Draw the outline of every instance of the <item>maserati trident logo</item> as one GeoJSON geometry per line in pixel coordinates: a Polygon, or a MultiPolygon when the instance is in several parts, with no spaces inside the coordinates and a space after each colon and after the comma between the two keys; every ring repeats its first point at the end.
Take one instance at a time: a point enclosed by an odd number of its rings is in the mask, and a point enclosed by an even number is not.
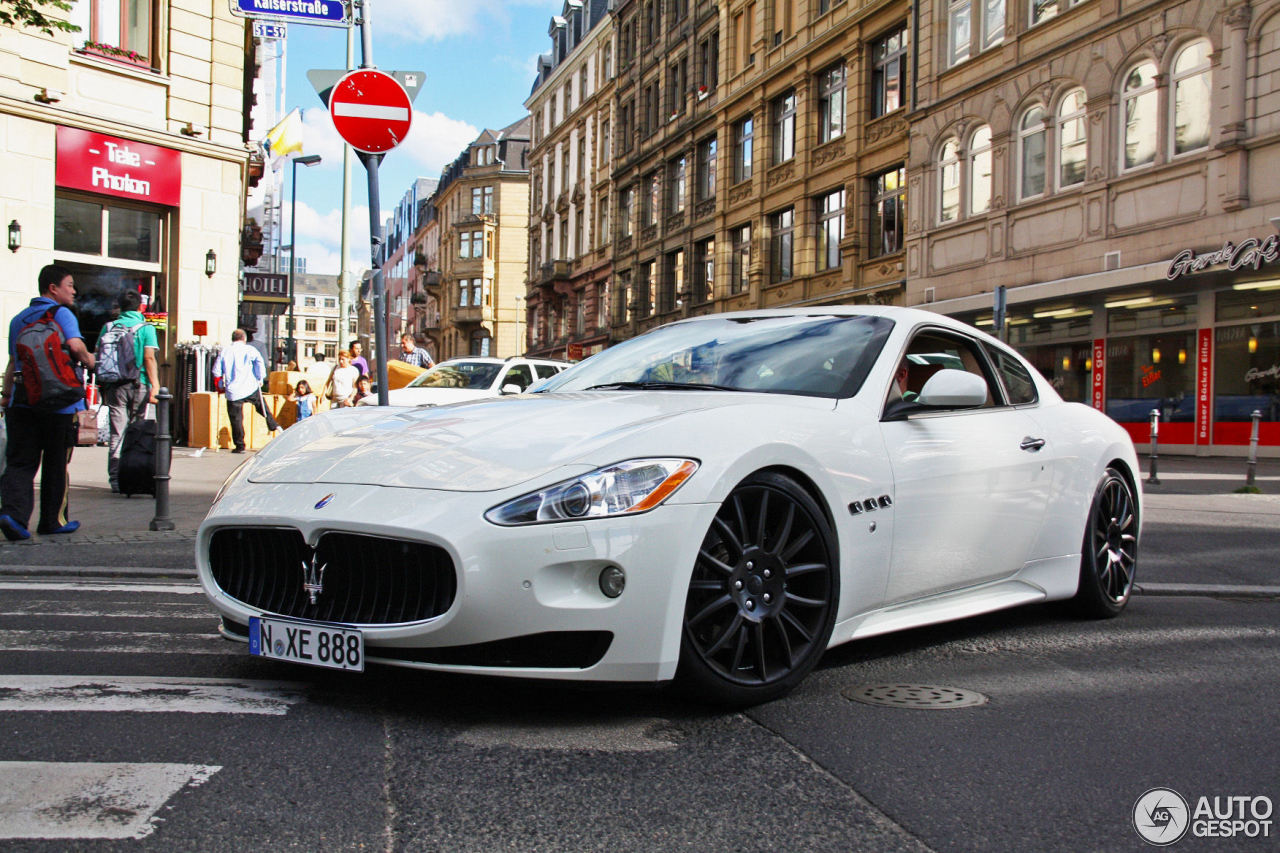
{"type": "Polygon", "coordinates": [[[314,550],[309,562],[304,560],[301,564],[303,575],[303,589],[309,596],[310,605],[317,605],[318,597],[323,591],[323,585],[324,575],[327,565],[319,563],[317,554],[314,550]]]}

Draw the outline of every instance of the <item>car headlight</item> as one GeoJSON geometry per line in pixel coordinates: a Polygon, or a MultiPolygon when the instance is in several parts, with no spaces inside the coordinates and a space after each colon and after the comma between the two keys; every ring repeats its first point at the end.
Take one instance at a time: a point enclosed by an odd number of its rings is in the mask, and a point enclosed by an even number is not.
{"type": "Polygon", "coordinates": [[[253,456],[239,464],[226,479],[216,493],[210,505],[211,509],[218,504],[225,495],[231,486],[245,475],[251,466],[252,463],[257,461],[257,457],[253,456]]]}
{"type": "Polygon", "coordinates": [[[510,526],[642,513],[658,506],[673,494],[698,468],[698,462],[690,459],[661,458],[631,460],[611,465],[508,501],[485,512],[485,518],[494,524],[510,526]]]}

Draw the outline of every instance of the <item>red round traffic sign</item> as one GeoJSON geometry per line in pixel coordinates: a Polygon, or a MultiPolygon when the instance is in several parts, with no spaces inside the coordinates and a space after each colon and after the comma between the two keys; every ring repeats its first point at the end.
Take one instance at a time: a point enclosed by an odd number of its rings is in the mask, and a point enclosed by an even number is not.
{"type": "Polygon", "coordinates": [[[370,69],[358,69],[343,76],[332,89],[329,100],[329,110],[336,129],[343,139],[355,149],[369,153],[381,153],[392,149],[401,143],[408,134],[412,120],[411,102],[405,90],[395,78],[381,71],[370,69]]]}

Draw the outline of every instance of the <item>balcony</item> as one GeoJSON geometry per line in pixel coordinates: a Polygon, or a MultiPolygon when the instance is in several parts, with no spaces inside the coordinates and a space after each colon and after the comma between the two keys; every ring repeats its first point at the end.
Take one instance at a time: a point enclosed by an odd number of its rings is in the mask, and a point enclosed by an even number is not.
{"type": "Polygon", "coordinates": [[[493,309],[489,306],[453,306],[451,313],[451,320],[453,324],[459,326],[479,323],[493,320],[493,309]]]}
{"type": "Polygon", "coordinates": [[[430,291],[434,291],[438,290],[441,284],[441,274],[439,270],[425,270],[422,274],[420,281],[421,286],[430,291]]]}
{"type": "Polygon", "coordinates": [[[569,279],[572,273],[571,268],[571,262],[567,260],[554,260],[540,265],[537,283],[543,285],[569,279]]]}

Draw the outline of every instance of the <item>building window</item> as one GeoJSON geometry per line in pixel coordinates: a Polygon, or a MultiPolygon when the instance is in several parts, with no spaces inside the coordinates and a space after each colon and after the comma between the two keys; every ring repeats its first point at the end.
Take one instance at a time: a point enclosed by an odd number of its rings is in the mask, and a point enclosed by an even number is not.
{"type": "Polygon", "coordinates": [[[336,356],[336,344],[332,343],[325,343],[323,346],[323,351],[327,359],[334,359],[336,356]]]}
{"type": "Polygon", "coordinates": [[[304,331],[308,333],[315,333],[317,330],[317,320],[313,318],[309,318],[304,320],[304,331]]]}
{"type": "Polygon", "coordinates": [[[610,123],[607,119],[600,123],[599,142],[599,163],[602,165],[608,164],[611,156],[611,146],[610,123]]]}
{"type": "Polygon", "coordinates": [[[476,187],[471,189],[471,213],[476,215],[493,213],[493,187],[476,187]]]}
{"type": "Polygon", "coordinates": [[[579,208],[576,212],[575,244],[573,250],[574,255],[583,255],[586,251],[586,214],[585,209],[579,208]]]}
{"type": "Polygon", "coordinates": [[[1087,155],[1086,97],[1083,89],[1076,89],[1067,93],[1060,104],[1057,113],[1058,187],[1062,188],[1076,185],[1085,181],[1087,155]]]}
{"type": "Polygon", "coordinates": [[[80,28],[75,37],[78,43],[88,41],[105,44],[136,53],[148,60],[153,56],[153,10],[154,0],[80,0],[72,6],[69,21],[80,28]]]}
{"type": "Polygon", "coordinates": [[[632,297],[631,286],[631,272],[620,273],[615,279],[612,323],[619,325],[630,322],[632,297]]]}
{"type": "Polygon", "coordinates": [[[939,222],[948,222],[958,220],[960,212],[960,189],[961,185],[960,172],[959,147],[958,140],[950,138],[943,143],[938,168],[939,176],[940,198],[939,222]]]}
{"type": "Polygon", "coordinates": [[[487,357],[491,355],[491,338],[487,330],[481,329],[471,333],[469,344],[469,354],[472,356],[487,357]]]}
{"type": "Polygon", "coordinates": [[[658,171],[654,171],[644,178],[645,193],[641,201],[641,221],[643,226],[651,226],[656,224],[661,202],[660,193],[660,180],[658,171]]]}
{"type": "Polygon", "coordinates": [[[745,293],[749,288],[749,274],[751,262],[751,227],[749,223],[734,229],[730,233],[732,244],[729,290],[731,294],[745,293]]]}
{"type": "Polygon", "coordinates": [[[698,94],[700,98],[715,90],[718,84],[718,29],[699,43],[698,50],[699,75],[698,80],[699,85],[698,94]]]}
{"type": "Polygon", "coordinates": [[[779,164],[792,159],[795,155],[796,94],[793,90],[774,100],[772,107],[773,153],[773,164],[779,164]]]}
{"type": "Polygon", "coordinates": [[[969,206],[968,213],[972,215],[989,210],[992,195],[993,173],[993,156],[990,126],[983,126],[976,130],[970,139],[968,160],[969,206]]]}
{"type": "Polygon", "coordinates": [[[694,244],[694,256],[693,285],[691,297],[691,301],[696,304],[704,303],[711,300],[714,291],[715,269],[715,239],[708,239],[694,244]]]}
{"type": "Polygon", "coordinates": [[[947,39],[948,51],[948,67],[956,65],[968,59],[970,54],[971,28],[971,19],[972,13],[971,0],[950,0],[948,7],[947,39]]]}
{"type": "Polygon", "coordinates": [[[601,64],[603,80],[607,81],[613,78],[613,65],[612,60],[613,58],[611,45],[605,44],[602,50],[601,57],[601,64]]]}
{"type": "Polygon", "coordinates": [[[332,308],[337,309],[337,298],[326,298],[324,301],[324,308],[332,308]]]}
{"type": "Polygon", "coordinates": [[[846,71],[844,62],[840,62],[822,72],[818,77],[819,121],[819,130],[820,142],[825,143],[843,135],[845,131],[846,71]]]}
{"type": "Polygon", "coordinates": [[[1123,126],[1122,169],[1130,169],[1154,163],[1157,149],[1158,121],[1158,94],[1156,88],[1157,68],[1155,62],[1145,61],[1133,67],[1124,77],[1123,92],[1123,126]]]}
{"type": "Polygon", "coordinates": [[[1084,0],[1030,0],[1029,6],[1030,14],[1030,25],[1035,25],[1050,19],[1067,10],[1079,5],[1084,0]]]}
{"type": "Polygon", "coordinates": [[[873,195],[869,234],[870,252],[872,257],[899,252],[904,246],[906,193],[905,168],[899,167],[883,173],[873,179],[873,195]]]}
{"type": "Polygon", "coordinates": [[[819,198],[817,207],[819,220],[817,255],[817,269],[821,271],[839,268],[842,260],[841,256],[840,243],[844,236],[845,218],[844,204],[845,200],[845,190],[841,188],[819,198]]]}
{"type": "Polygon", "coordinates": [[[619,192],[619,222],[622,238],[631,237],[633,233],[634,198],[635,192],[633,187],[626,187],[619,192]]]}
{"type": "Polygon", "coordinates": [[[304,297],[303,302],[304,307],[316,307],[317,305],[316,297],[307,296],[309,297],[304,297]]]}
{"type": "Polygon", "coordinates": [[[905,26],[878,41],[873,46],[872,99],[872,117],[879,117],[904,106],[904,94],[907,78],[908,44],[908,31],[905,26]]]}
{"type": "Polygon", "coordinates": [[[596,211],[597,219],[597,226],[595,234],[595,239],[597,247],[606,245],[609,241],[609,230],[610,226],[609,217],[609,197],[606,195],[600,197],[597,203],[596,211]]]}
{"type": "Polygon", "coordinates": [[[459,235],[460,246],[459,257],[465,259],[483,257],[483,232],[479,231],[472,231],[470,232],[461,232],[459,235]]]}
{"type": "Polygon", "coordinates": [[[559,218],[559,250],[557,255],[557,259],[566,260],[570,258],[569,249],[569,220],[567,216],[559,218]]]}
{"type": "Polygon", "coordinates": [[[664,274],[659,295],[658,310],[663,313],[674,311],[680,304],[684,288],[684,264],[685,256],[683,248],[667,254],[664,274]]]}
{"type": "Polygon", "coordinates": [[[734,166],[733,175],[735,184],[752,178],[753,147],[753,120],[750,116],[739,121],[734,127],[734,166]]]}
{"type": "Polygon", "coordinates": [[[667,112],[670,118],[674,118],[685,111],[687,87],[687,74],[688,62],[687,58],[682,58],[669,66],[667,77],[667,112]]]}
{"type": "Polygon", "coordinates": [[[716,169],[717,140],[714,136],[699,143],[698,148],[698,185],[697,198],[701,202],[715,197],[716,169]]]}
{"type": "Polygon", "coordinates": [[[683,156],[669,162],[668,167],[668,184],[669,188],[668,211],[672,214],[682,213],[686,205],[686,182],[687,158],[683,156]]]}
{"type": "Polygon", "coordinates": [[[1020,121],[1018,134],[1019,194],[1020,199],[1034,198],[1043,194],[1046,181],[1046,131],[1044,122],[1045,114],[1043,107],[1036,105],[1027,110],[1020,121]]]}
{"type": "Polygon", "coordinates": [[[1005,20],[1005,0],[982,0],[982,45],[983,51],[1003,42],[1005,20]]]}
{"type": "Polygon", "coordinates": [[[326,319],[325,322],[325,332],[331,334],[337,334],[337,320],[326,319]]]}
{"type": "Polygon", "coordinates": [[[1209,145],[1210,86],[1210,43],[1206,40],[1200,39],[1184,47],[1177,55],[1173,63],[1173,129],[1172,133],[1173,155],[1177,155],[1205,148],[1209,145]]]}
{"type": "Polygon", "coordinates": [[[607,291],[605,282],[595,286],[595,306],[596,310],[595,329],[603,329],[608,325],[607,302],[607,291]]]}
{"type": "Polygon", "coordinates": [[[775,282],[791,279],[793,272],[794,208],[787,208],[769,216],[770,234],[770,281],[775,282]]]}
{"type": "Polygon", "coordinates": [[[637,313],[640,318],[652,317],[655,312],[654,293],[654,270],[656,262],[652,260],[639,264],[636,287],[637,299],[637,313]]]}

